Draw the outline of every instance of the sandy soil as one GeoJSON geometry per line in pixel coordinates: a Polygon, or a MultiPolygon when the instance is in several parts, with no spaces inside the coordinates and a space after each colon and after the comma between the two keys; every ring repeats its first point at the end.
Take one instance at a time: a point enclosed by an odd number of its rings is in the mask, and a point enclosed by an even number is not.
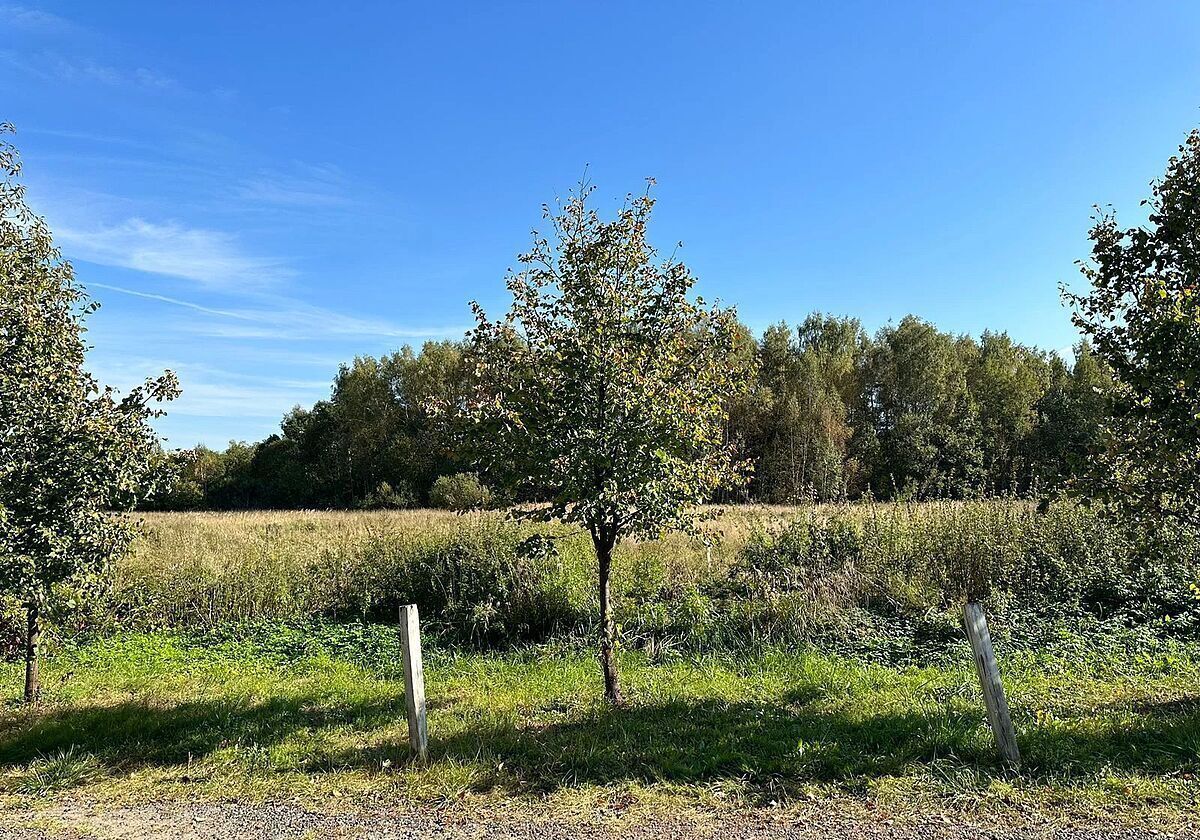
{"type": "Polygon", "coordinates": [[[617,840],[766,840],[773,837],[806,840],[1031,840],[1038,838],[1069,840],[1200,837],[1200,828],[1162,832],[1147,828],[1104,826],[1035,824],[977,826],[938,817],[907,823],[890,819],[823,815],[819,807],[802,813],[740,812],[704,818],[632,820],[621,818],[576,823],[506,815],[494,817],[436,810],[408,811],[378,808],[325,812],[287,804],[256,805],[188,803],[126,806],[74,803],[30,811],[0,812],[0,840],[42,840],[46,838],[119,838],[126,840],[229,838],[376,838],[450,840],[617,840]]]}

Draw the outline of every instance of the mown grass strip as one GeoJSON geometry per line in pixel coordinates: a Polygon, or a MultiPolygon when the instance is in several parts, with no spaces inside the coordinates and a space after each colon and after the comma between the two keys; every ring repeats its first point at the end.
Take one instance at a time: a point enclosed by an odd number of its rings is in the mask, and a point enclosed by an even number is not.
{"type": "Polygon", "coordinates": [[[1200,795],[1200,703],[1192,699],[1200,672],[1190,649],[1178,645],[1153,657],[1103,648],[1082,662],[1077,651],[1014,656],[1005,669],[1026,767],[1016,775],[996,762],[969,661],[937,667],[890,667],[809,651],[772,649],[651,661],[636,651],[623,654],[631,706],[615,711],[602,703],[594,659],[588,652],[536,647],[506,654],[435,650],[427,662],[432,760],[425,767],[412,764],[404,721],[403,681],[385,649],[374,662],[345,658],[337,631],[324,650],[317,625],[304,654],[284,657],[266,629],[238,644],[202,645],[174,633],[128,634],[57,655],[47,665],[48,704],[30,712],[15,706],[16,666],[2,667],[8,705],[0,717],[0,773],[9,796],[83,789],[100,796],[331,796],[355,793],[417,801],[591,800],[621,791],[637,800],[691,803],[798,801],[817,794],[899,806],[919,803],[976,809],[1003,802],[1050,808],[1097,808],[1128,815],[1156,806],[1182,816],[1200,795]]]}

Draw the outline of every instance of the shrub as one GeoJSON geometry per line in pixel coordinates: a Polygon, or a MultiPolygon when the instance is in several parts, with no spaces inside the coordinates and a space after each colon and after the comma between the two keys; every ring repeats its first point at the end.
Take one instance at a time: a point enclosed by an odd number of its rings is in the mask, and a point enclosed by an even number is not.
{"type": "Polygon", "coordinates": [[[365,612],[376,617],[393,618],[399,604],[418,603],[428,623],[443,635],[481,647],[543,639],[555,633],[567,632],[585,622],[585,606],[572,596],[570,584],[562,574],[558,557],[549,555],[530,555],[517,549],[524,533],[518,525],[489,517],[453,531],[445,540],[411,539],[375,541],[364,558],[365,573],[374,575],[365,612]]]}
{"type": "Polygon", "coordinates": [[[459,473],[458,474],[442,476],[435,480],[430,491],[430,502],[433,507],[450,510],[461,511],[484,508],[488,506],[491,500],[491,493],[475,473],[459,473]]]}
{"type": "Polygon", "coordinates": [[[714,591],[721,595],[723,612],[727,613],[738,637],[773,642],[809,640],[846,633],[855,608],[867,592],[860,570],[862,559],[862,537],[857,523],[837,515],[831,519],[812,518],[799,520],[751,535],[736,562],[730,567],[726,580],[717,583],[714,591]]]}
{"type": "Polygon", "coordinates": [[[587,624],[590,608],[588,579],[581,554],[532,556],[517,550],[529,530],[492,514],[464,518],[414,514],[415,524],[378,514],[359,514],[336,527],[320,527],[311,519],[293,515],[281,526],[283,516],[235,515],[197,519],[215,527],[149,528],[135,557],[120,567],[110,607],[124,625],[147,629],[173,626],[206,629],[234,623],[309,618],[395,620],[399,604],[417,603],[430,630],[450,639],[485,646],[540,639],[554,633],[568,633],[587,624]]]}
{"type": "Polygon", "coordinates": [[[416,497],[411,487],[407,482],[402,481],[394,485],[381,481],[362,501],[358,507],[368,510],[399,509],[414,507],[416,503],[416,497]]]}

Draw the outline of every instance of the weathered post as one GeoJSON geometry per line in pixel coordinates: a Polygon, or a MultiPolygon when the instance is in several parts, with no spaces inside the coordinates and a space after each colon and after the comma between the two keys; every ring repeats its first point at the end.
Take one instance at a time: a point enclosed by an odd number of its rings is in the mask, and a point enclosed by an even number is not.
{"type": "Polygon", "coordinates": [[[419,761],[425,761],[428,754],[428,736],[425,691],[421,647],[418,609],[416,605],[402,605],[400,609],[400,633],[403,652],[407,715],[410,744],[419,761]]]}
{"type": "Polygon", "coordinates": [[[986,619],[981,605],[974,601],[967,601],[964,607],[964,625],[972,651],[977,673],[981,686],[989,723],[1003,760],[1013,767],[1020,766],[1020,757],[1017,742],[986,619]]]}

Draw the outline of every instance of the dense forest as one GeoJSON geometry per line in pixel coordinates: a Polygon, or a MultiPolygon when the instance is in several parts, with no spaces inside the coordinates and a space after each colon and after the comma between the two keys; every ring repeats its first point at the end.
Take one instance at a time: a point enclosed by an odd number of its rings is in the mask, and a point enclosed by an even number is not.
{"type": "MultiPolygon", "coordinates": [[[[1110,377],[1102,362],[1082,343],[1069,363],[1055,353],[1013,342],[1005,333],[985,332],[979,339],[947,333],[912,315],[869,336],[857,319],[813,314],[796,327],[778,323],[747,343],[759,356],[755,388],[733,404],[727,433],[754,467],[751,481],[738,499],[776,503],[853,498],[964,498],[986,496],[1026,496],[1054,490],[1077,473],[1107,411],[1110,377]]],[[[157,509],[355,508],[428,505],[437,478],[478,471],[450,422],[440,419],[430,406],[453,403],[466,378],[461,344],[429,341],[417,352],[409,347],[379,358],[361,357],[339,368],[329,397],[308,408],[296,407],[282,419],[280,432],[258,443],[233,442],[222,452],[203,447],[166,454],[180,476],[171,490],[148,502],[157,509]]]]}

